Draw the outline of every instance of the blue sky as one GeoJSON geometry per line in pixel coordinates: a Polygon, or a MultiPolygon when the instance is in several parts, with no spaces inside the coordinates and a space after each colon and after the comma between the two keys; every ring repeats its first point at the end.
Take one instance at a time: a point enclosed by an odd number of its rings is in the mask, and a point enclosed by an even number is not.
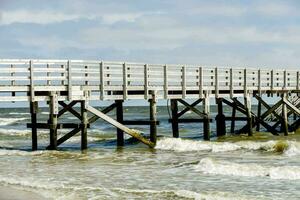
{"type": "Polygon", "coordinates": [[[295,68],[299,67],[300,47],[300,1],[278,1],[274,0],[242,1],[160,0],[145,1],[141,0],[125,0],[113,1],[109,0],[85,1],[68,0],[64,1],[53,0],[49,1],[19,0],[0,0],[0,54],[2,58],[42,58],[95,59],[160,63],[173,63],[211,65],[234,66],[242,67],[246,66],[259,67],[266,66],[276,68],[282,67],[289,68],[295,68]]]}

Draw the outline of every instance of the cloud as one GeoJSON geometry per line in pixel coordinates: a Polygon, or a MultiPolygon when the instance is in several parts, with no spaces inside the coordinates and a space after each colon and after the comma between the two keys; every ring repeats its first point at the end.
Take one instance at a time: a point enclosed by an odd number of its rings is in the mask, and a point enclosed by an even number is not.
{"type": "Polygon", "coordinates": [[[75,14],[67,14],[51,11],[37,11],[21,10],[17,10],[15,11],[6,11],[2,12],[2,19],[0,22],[2,25],[6,25],[16,23],[27,23],[46,24],[57,23],[65,21],[83,19],[81,18],[91,19],[94,17],[92,16],[83,16],[75,14]]]}

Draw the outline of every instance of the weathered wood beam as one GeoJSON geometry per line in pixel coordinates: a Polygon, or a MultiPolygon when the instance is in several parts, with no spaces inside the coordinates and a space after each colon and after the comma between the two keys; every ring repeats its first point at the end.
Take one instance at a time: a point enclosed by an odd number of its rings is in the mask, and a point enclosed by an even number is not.
{"type": "MultiPolygon", "coordinates": [[[[55,125],[47,123],[27,123],[27,128],[32,128],[34,127],[38,129],[52,129],[56,127],[58,129],[67,129],[80,128],[81,126],[81,124],[71,123],[58,123],[55,125]]],[[[88,129],[90,125],[88,123],[87,125],[88,129]]]]}
{"type": "MultiPolygon", "coordinates": [[[[151,123],[151,121],[149,120],[123,120],[123,123],[121,124],[128,125],[150,125],[151,123]]],[[[156,121],[156,124],[159,125],[160,123],[160,121],[156,121]]]]}
{"type": "Polygon", "coordinates": [[[63,101],[59,101],[58,103],[60,103],[58,104],[64,107],[58,112],[58,118],[64,114],[65,112],[69,111],[71,113],[80,120],[81,120],[81,115],[76,111],[72,108],[75,105],[80,101],[73,101],[69,104],[64,103],[63,101]]]}
{"type": "Polygon", "coordinates": [[[198,110],[194,107],[189,104],[183,100],[182,99],[178,99],[179,102],[185,106],[198,115],[203,118],[207,116],[206,115],[198,110]]]}
{"type": "MultiPolygon", "coordinates": [[[[185,108],[177,114],[177,118],[179,118],[183,115],[190,110],[190,107],[187,107],[185,108]]],[[[197,105],[201,102],[202,102],[203,99],[199,99],[197,100],[190,105],[191,107],[195,107],[197,105]]]]}
{"type": "Polygon", "coordinates": [[[93,107],[88,105],[86,108],[87,110],[105,121],[118,128],[122,130],[133,137],[145,144],[152,148],[156,145],[151,141],[148,140],[142,136],[140,132],[136,130],[130,129],[122,124],[118,122],[112,118],[106,115],[102,112],[98,110],[93,107]]]}

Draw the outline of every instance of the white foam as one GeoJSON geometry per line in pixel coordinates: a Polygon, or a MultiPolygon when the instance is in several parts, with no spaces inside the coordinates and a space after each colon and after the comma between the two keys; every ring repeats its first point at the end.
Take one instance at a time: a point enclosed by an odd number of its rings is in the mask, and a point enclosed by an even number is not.
{"type": "MultiPolygon", "coordinates": [[[[195,141],[187,139],[175,138],[164,138],[157,141],[156,149],[177,151],[180,152],[199,151],[222,152],[241,150],[248,150],[252,151],[259,150],[273,152],[277,151],[276,147],[278,143],[282,143],[282,141],[273,140],[262,142],[251,141],[229,142],[225,142],[203,141],[195,141]]],[[[300,155],[300,143],[295,141],[283,141],[287,146],[284,150],[283,148],[284,155],[292,156],[296,155],[300,155]]]]}
{"type": "Polygon", "coordinates": [[[205,174],[214,174],[234,176],[257,177],[269,177],[272,179],[279,179],[296,180],[300,179],[300,166],[280,166],[276,167],[272,166],[265,166],[257,164],[249,163],[244,164],[225,161],[218,161],[211,158],[203,158],[195,168],[196,171],[199,171],[205,174]]]}
{"type": "Polygon", "coordinates": [[[26,118],[0,118],[0,126],[4,126],[13,124],[19,121],[22,121],[28,119],[26,118]]]}
{"type": "Polygon", "coordinates": [[[21,113],[15,112],[11,112],[7,114],[14,115],[29,115],[31,113],[21,113]]]}
{"type": "Polygon", "coordinates": [[[223,200],[242,199],[247,200],[254,199],[258,199],[256,198],[252,198],[249,196],[241,195],[237,193],[223,192],[216,191],[210,192],[201,192],[201,193],[193,191],[187,190],[160,190],[142,189],[116,189],[122,192],[131,193],[145,193],[166,195],[169,196],[168,194],[173,194],[177,196],[178,197],[191,199],[200,200],[223,200]]]}

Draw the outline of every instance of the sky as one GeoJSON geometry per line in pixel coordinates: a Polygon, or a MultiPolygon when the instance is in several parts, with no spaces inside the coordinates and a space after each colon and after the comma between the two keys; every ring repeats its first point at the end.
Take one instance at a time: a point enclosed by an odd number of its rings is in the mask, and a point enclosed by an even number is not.
{"type": "Polygon", "coordinates": [[[300,1],[281,1],[271,0],[235,1],[167,0],[91,0],[87,1],[71,0],[0,0],[0,58],[71,59],[94,59],[133,62],[152,63],[197,64],[202,65],[240,67],[255,67],[290,68],[299,69],[300,45],[300,1]]]}

